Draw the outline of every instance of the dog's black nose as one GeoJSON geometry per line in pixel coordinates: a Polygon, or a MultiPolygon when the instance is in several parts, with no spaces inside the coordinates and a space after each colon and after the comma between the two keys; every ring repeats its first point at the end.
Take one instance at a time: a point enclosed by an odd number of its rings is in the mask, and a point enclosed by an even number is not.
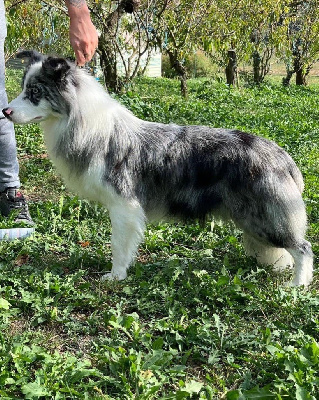
{"type": "Polygon", "coordinates": [[[4,108],[2,111],[3,115],[7,118],[10,119],[11,115],[12,117],[13,111],[11,108],[7,107],[8,108],[4,108]]]}

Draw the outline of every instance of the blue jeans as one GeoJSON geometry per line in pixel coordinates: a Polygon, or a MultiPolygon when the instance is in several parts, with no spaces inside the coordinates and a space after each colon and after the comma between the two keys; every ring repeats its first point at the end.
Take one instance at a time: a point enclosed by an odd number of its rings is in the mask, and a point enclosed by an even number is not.
{"type": "MultiPolygon", "coordinates": [[[[1,119],[0,122],[0,192],[9,187],[20,187],[19,174],[19,167],[18,163],[14,127],[12,123],[6,119],[1,119]]],[[[4,42],[6,35],[5,12],[3,0],[0,0],[0,114],[2,115],[1,110],[7,106],[8,102],[7,95],[5,89],[5,69],[4,46],[4,42]]]]}

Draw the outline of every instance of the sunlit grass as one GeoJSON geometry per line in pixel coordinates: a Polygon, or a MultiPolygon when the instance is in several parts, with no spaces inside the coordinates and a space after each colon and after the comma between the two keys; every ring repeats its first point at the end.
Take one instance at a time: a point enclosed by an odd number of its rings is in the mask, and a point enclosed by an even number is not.
{"type": "MultiPolygon", "coordinates": [[[[258,267],[255,261],[245,256],[241,242],[241,233],[231,224],[200,225],[162,224],[147,227],[145,242],[141,246],[136,264],[130,269],[128,280],[118,283],[101,283],[100,276],[111,268],[110,225],[107,212],[98,206],[79,200],[67,191],[46,155],[41,133],[36,125],[16,127],[23,189],[30,199],[30,209],[37,226],[35,236],[24,241],[0,243],[0,326],[0,397],[4,399],[26,398],[31,399],[181,399],[185,398],[202,399],[318,399],[319,348],[316,341],[319,330],[318,274],[309,290],[287,288],[285,284],[290,274],[274,276],[270,270],[258,267]]],[[[318,265],[319,241],[319,209],[318,204],[319,182],[319,122],[317,105],[319,86],[282,88],[279,83],[271,82],[258,87],[231,89],[216,80],[199,79],[189,81],[189,97],[186,101],[179,96],[179,82],[166,79],[141,79],[133,85],[130,92],[118,98],[141,118],[159,121],[239,128],[276,141],[291,154],[302,171],[306,182],[305,196],[309,218],[309,238],[312,243],[318,265]]],[[[20,91],[17,76],[9,73],[8,86],[11,98],[20,91]]]]}

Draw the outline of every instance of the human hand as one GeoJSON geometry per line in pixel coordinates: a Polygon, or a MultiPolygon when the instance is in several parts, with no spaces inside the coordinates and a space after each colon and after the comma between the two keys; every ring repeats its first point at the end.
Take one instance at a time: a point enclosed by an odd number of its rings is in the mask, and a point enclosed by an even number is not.
{"type": "Polygon", "coordinates": [[[70,20],[70,27],[69,32],[70,42],[73,49],[75,53],[76,61],[79,66],[83,66],[87,62],[91,60],[96,50],[98,43],[98,35],[96,29],[91,20],[89,11],[85,2],[78,2],[75,4],[71,1],[67,1],[66,4],[67,4],[70,20]]]}

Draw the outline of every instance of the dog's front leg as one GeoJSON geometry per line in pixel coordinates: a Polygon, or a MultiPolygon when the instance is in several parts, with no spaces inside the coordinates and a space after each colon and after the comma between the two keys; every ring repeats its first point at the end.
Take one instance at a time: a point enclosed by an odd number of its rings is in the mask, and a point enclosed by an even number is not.
{"type": "Polygon", "coordinates": [[[103,276],[103,279],[116,280],[122,280],[126,278],[127,274],[127,270],[132,262],[134,257],[143,238],[145,226],[145,216],[142,208],[139,204],[129,203],[121,206],[112,207],[110,210],[110,215],[112,228],[111,245],[113,259],[113,263],[111,272],[103,276]]]}

